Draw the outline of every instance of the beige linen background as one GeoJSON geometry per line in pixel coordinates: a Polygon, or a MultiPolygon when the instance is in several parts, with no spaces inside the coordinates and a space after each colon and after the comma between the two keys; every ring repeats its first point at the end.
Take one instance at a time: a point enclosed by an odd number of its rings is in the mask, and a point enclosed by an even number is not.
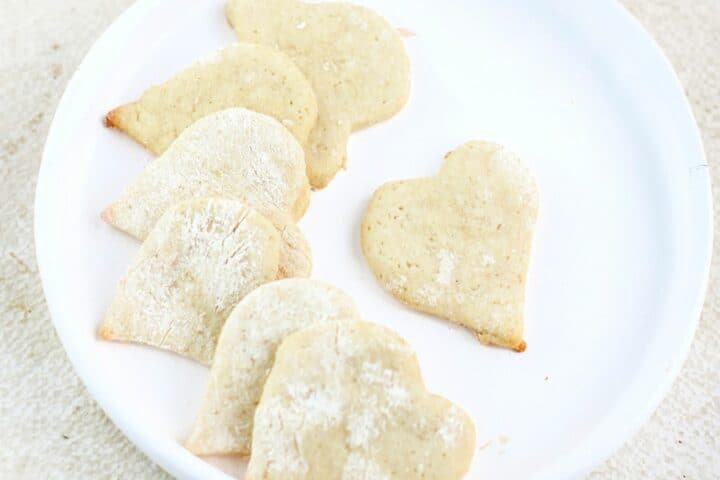
{"type": "MultiPolygon", "coordinates": [[[[89,396],[70,365],[52,327],[42,293],[35,262],[32,229],[34,189],[44,141],[55,107],[71,74],[101,31],[133,1],[127,0],[0,0],[0,231],[0,479],[72,478],[131,479],[167,478],[165,474],[125,439],[89,396]]],[[[709,293],[690,356],[673,388],[652,418],[632,440],[593,473],[591,479],[720,479],[720,252],[716,238],[709,293]]],[[[701,129],[714,182],[715,219],[718,226],[720,166],[720,0],[624,0],[626,5],[654,35],[673,63],[683,83],[701,129]]]]}

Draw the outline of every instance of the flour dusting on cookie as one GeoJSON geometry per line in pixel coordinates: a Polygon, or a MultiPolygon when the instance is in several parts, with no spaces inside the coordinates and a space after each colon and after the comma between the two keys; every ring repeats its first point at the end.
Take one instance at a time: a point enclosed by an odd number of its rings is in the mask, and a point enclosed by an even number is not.
{"type": "Polygon", "coordinates": [[[306,480],[325,478],[351,479],[420,478],[439,480],[461,479],[469,467],[475,444],[475,430],[471,418],[454,404],[427,391],[423,383],[416,357],[404,340],[388,328],[367,322],[346,322],[309,327],[286,337],[279,347],[255,415],[251,457],[247,472],[248,479],[306,480]]]}
{"type": "Polygon", "coordinates": [[[112,302],[100,327],[99,334],[102,339],[143,343],[172,351],[207,364],[212,360],[219,334],[229,313],[243,297],[262,284],[274,279],[278,269],[280,244],[279,233],[268,220],[238,201],[201,198],[178,204],[167,210],[150,232],[126,274],[120,281],[112,302]]]}
{"type": "MultiPolygon", "coordinates": [[[[262,285],[242,300],[231,313],[222,330],[202,404],[186,446],[194,453],[202,455],[248,455],[250,451],[254,414],[267,376],[273,364],[276,349],[286,336],[305,327],[327,323],[356,321],[360,317],[353,301],[346,293],[331,285],[312,279],[287,279],[262,285]]],[[[312,396],[304,385],[296,382],[292,388],[291,397],[298,399],[306,397],[311,404],[323,404],[321,410],[331,411],[330,397],[320,395],[312,396]]]]}

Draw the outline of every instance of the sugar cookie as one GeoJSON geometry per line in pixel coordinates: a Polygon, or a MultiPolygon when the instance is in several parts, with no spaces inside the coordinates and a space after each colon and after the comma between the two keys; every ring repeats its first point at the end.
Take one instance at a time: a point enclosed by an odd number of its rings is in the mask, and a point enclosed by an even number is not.
{"type": "Polygon", "coordinates": [[[202,405],[186,446],[194,453],[202,455],[233,454],[249,455],[254,414],[267,376],[273,364],[276,348],[286,336],[302,328],[322,323],[358,320],[359,314],[351,298],[338,288],[316,280],[304,279],[286,279],[262,285],[247,296],[236,306],[225,323],[219,339],[202,405]]]}
{"type": "Polygon", "coordinates": [[[305,3],[295,0],[229,0],[226,6],[227,17],[240,40],[276,47],[288,55],[309,80],[316,94],[318,105],[318,120],[305,146],[308,175],[313,188],[324,188],[346,161],[346,146],[348,137],[351,132],[388,119],[402,108],[409,96],[410,72],[409,60],[399,33],[383,18],[369,8],[343,3],[305,3]]]}
{"type": "Polygon", "coordinates": [[[200,118],[217,111],[234,107],[243,107],[272,116],[288,128],[299,141],[304,144],[317,119],[317,103],[313,90],[306,78],[286,55],[274,49],[259,45],[238,43],[223,48],[182,71],[162,84],[151,87],[136,101],[118,107],[107,114],[106,125],[119,128],[156,155],[162,154],[182,131],[200,118]]]}
{"type": "Polygon", "coordinates": [[[461,479],[469,468],[475,444],[475,430],[472,420],[465,412],[444,398],[429,393],[424,385],[415,354],[401,337],[388,328],[366,322],[347,322],[309,327],[287,337],[277,350],[274,365],[265,385],[255,416],[251,457],[246,475],[247,480],[354,479],[409,479],[446,480],[461,479]]]}
{"type": "Polygon", "coordinates": [[[280,238],[274,226],[259,214],[235,200],[195,199],[169,208],[148,235],[126,274],[120,281],[113,300],[98,332],[103,339],[143,343],[170,350],[207,364],[211,362],[219,333],[230,312],[242,298],[260,285],[274,279],[278,270],[280,238]]]}
{"type": "Polygon", "coordinates": [[[185,130],[159,158],[148,164],[135,181],[101,215],[105,221],[139,239],[144,239],[155,223],[170,206],[189,198],[220,197],[240,200],[273,222],[283,235],[279,277],[294,276],[309,276],[311,268],[311,256],[309,247],[303,235],[293,221],[299,218],[307,208],[310,191],[304,167],[302,148],[292,135],[272,117],[241,108],[233,108],[211,114],[197,121],[185,130]]]}
{"type": "Polygon", "coordinates": [[[525,284],[538,205],[536,186],[532,176],[516,155],[501,146],[485,142],[469,142],[446,155],[441,171],[436,177],[390,182],[380,187],[373,195],[362,223],[361,236],[363,251],[373,272],[386,289],[412,308],[452,320],[473,330],[481,342],[498,345],[521,351],[526,347],[522,337],[525,284]]]}

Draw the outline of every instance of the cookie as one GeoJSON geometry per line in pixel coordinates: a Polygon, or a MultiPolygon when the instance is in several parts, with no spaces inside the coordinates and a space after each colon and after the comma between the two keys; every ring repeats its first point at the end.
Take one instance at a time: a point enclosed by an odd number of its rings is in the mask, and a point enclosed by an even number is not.
{"type": "Polygon", "coordinates": [[[364,254],[374,274],[384,287],[400,300],[415,309],[442,317],[470,328],[481,342],[523,351],[526,345],[522,338],[525,284],[538,205],[538,197],[534,179],[518,157],[500,145],[476,141],[467,143],[446,155],[440,173],[434,177],[390,182],[377,189],[369,203],[361,227],[361,241],[364,254]]]}
{"type": "Polygon", "coordinates": [[[390,118],[403,107],[409,97],[410,77],[409,60],[399,33],[383,18],[369,8],[343,3],[304,3],[297,0],[227,0],[226,15],[240,40],[276,47],[288,55],[309,80],[316,94],[319,109],[317,122],[305,146],[308,175],[313,188],[324,188],[346,161],[346,143],[351,132],[390,118]]]}
{"type": "Polygon", "coordinates": [[[317,104],[313,90],[306,78],[285,54],[264,46],[239,43],[225,47],[177,74],[161,85],[150,87],[138,100],[112,110],[106,117],[106,125],[120,129],[157,156],[163,153],[183,130],[202,117],[220,110],[235,107],[242,107],[268,115],[278,120],[289,129],[298,141],[304,144],[316,122],[317,114],[317,104]]]}
{"type": "Polygon", "coordinates": [[[102,339],[142,343],[169,350],[206,364],[211,362],[219,334],[226,319],[237,303],[255,288],[274,279],[278,270],[280,237],[275,227],[264,217],[235,200],[217,199],[195,199],[169,208],[148,235],[126,274],[120,281],[113,300],[99,329],[99,335],[102,339]]]}
{"type": "Polygon", "coordinates": [[[272,221],[282,233],[283,241],[279,276],[309,276],[311,268],[311,256],[309,247],[303,235],[293,221],[301,217],[308,205],[310,190],[304,167],[302,148],[293,136],[274,118],[242,108],[233,108],[213,113],[197,121],[181,133],[165,153],[148,165],[128,188],[100,215],[104,220],[115,227],[139,239],[144,239],[155,223],[170,206],[190,198],[221,197],[239,200],[272,221]]]}
{"type": "Polygon", "coordinates": [[[285,336],[305,327],[323,323],[358,320],[359,314],[351,298],[340,289],[316,280],[302,279],[286,279],[262,285],[242,300],[231,313],[223,328],[218,343],[202,405],[186,446],[193,453],[201,455],[235,454],[246,455],[250,453],[253,418],[265,381],[274,361],[275,351],[285,336]]]}
{"type": "Polygon", "coordinates": [[[415,354],[402,338],[388,328],[366,322],[346,322],[309,327],[287,337],[277,350],[274,365],[267,380],[255,415],[252,442],[252,453],[246,475],[247,480],[356,479],[406,479],[449,480],[462,478],[469,468],[475,444],[475,430],[472,420],[465,412],[445,399],[429,393],[424,386],[415,354]]]}

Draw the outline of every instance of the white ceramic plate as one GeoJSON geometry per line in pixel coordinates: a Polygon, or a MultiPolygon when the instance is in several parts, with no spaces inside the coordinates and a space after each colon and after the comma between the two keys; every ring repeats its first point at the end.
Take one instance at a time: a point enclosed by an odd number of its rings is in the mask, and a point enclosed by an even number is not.
{"type": "MultiPolygon", "coordinates": [[[[573,478],[583,475],[622,444],[649,416],[677,374],[691,342],[705,291],[712,237],[709,181],[699,135],[676,75],[646,32],[614,1],[366,1],[398,26],[417,33],[405,40],[414,66],[411,102],[397,117],[351,137],[348,170],[339,174],[326,190],[315,193],[302,224],[315,253],[314,276],[331,281],[353,294],[367,319],[388,325],[404,335],[417,351],[428,387],[467,408],[477,423],[477,449],[469,478],[573,478]],[[496,139],[519,151],[536,175],[542,201],[528,285],[525,338],[529,346],[523,354],[480,345],[468,331],[404,308],[381,289],[365,263],[359,247],[359,222],[369,196],[383,181],[435,174],[445,152],[472,138],[496,139]]],[[[139,244],[102,223],[98,214],[141,170],[152,157],[118,131],[102,128],[102,115],[205,54],[235,39],[224,18],[222,0],[143,1],[134,5],[109,28],[91,50],[69,84],[56,113],[46,146],[38,183],[35,219],[38,261],[51,315],[67,353],[92,395],[127,436],[164,468],[179,478],[228,479],[221,469],[242,476],[243,462],[226,458],[207,463],[181,448],[203,393],[208,369],[178,356],[146,347],[99,342],[94,334],[118,282],[139,244]]]]}

